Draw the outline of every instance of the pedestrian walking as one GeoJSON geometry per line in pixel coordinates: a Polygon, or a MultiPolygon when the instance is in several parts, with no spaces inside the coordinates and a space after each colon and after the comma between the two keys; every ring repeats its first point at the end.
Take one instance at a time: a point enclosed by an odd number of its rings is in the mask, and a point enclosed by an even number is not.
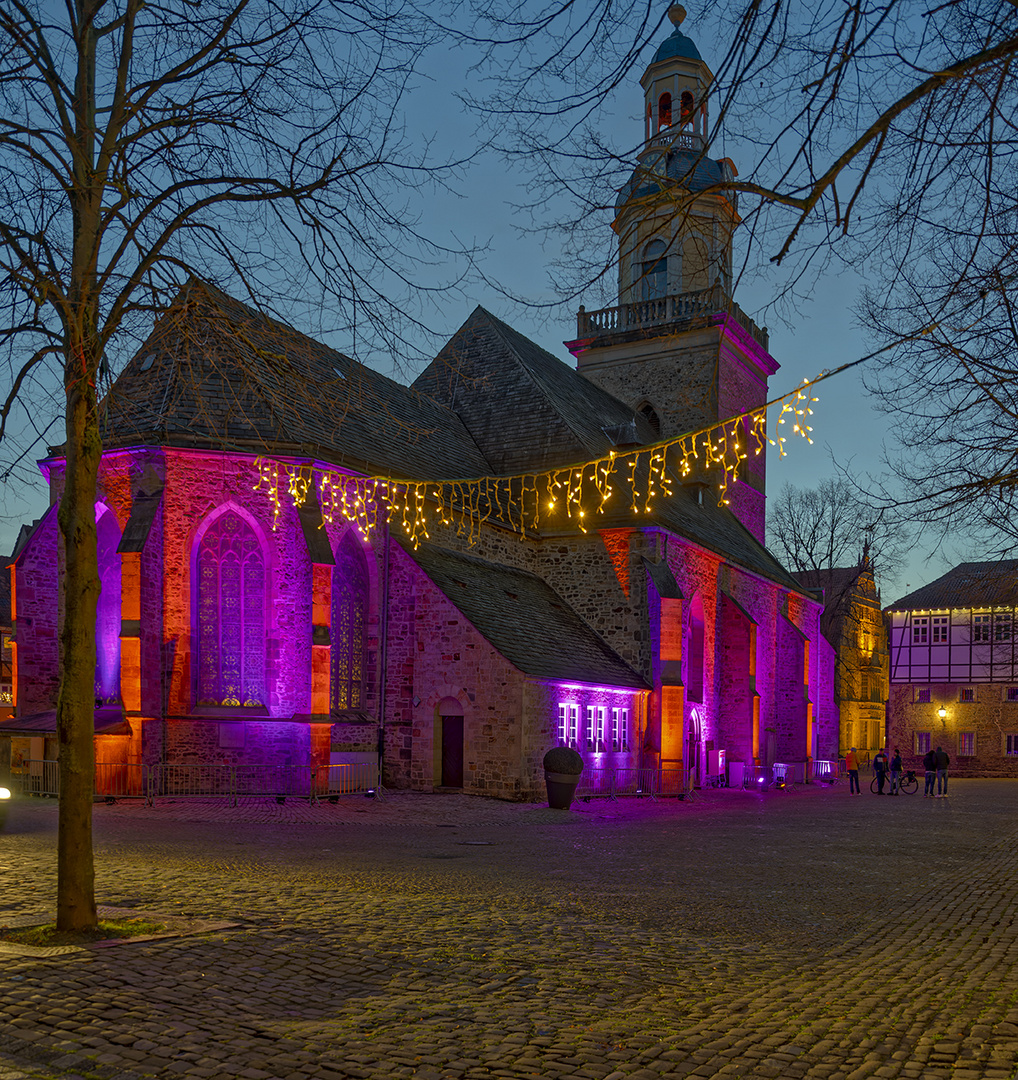
{"type": "Polygon", "coordinates": [[[898,787],[902,770],[902,763],[899,748],[894,746],[890,763],[890,794],[895,795],[899,794],[898,787]]]}
{"type": "Polygon", "coordinates": [[[859,782],[859,766],[856,747],[851,747],[849,751],[845,756],[846,766],[848,772],[850,788],[850,795],[860,795],[861,793],[859,782]]]}
{"type": "Polygon", "coordinates": [[[939,745],[936,750],[937,797],[947,797],[949,756],[939,745]]]}
{"type": "Polygon", "coordinates": [[[878,749],[873,759],[873,767],[878,787],[877,794],[880,795],[884,794],[884,787],[888,765],[888,757],[885,749],[878,749]]]}
{"type": "Polygon", "coordinates": [[[936,760],[937,756],[935,750],[931,749],[924,755],[923,762],[925,773],[924,798],[930,797],[934,797],[934,789],[936,774],[936,760]]]}

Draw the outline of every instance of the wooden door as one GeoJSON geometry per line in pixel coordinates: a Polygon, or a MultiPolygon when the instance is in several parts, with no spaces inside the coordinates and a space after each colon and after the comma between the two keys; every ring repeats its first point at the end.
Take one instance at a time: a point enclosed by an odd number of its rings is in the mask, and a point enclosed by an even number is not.
{"type": "Polygon", "coordinates": [[[463,762],[464,756],[463,733],[463,716],[442,716],[442,776],[441,783],[443,787],[463,787],[463,762]]]}

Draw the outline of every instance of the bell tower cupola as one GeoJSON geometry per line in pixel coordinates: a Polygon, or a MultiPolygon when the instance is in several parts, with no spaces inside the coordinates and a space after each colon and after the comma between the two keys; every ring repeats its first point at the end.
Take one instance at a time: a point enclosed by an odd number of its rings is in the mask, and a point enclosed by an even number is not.
{"type": "Polygon", "coordinates": [[[701,149],[705,148],[708,130],[707,95],[713,76],[692,40],[680,31],[687,11],[679,4],[672,4],[667,14],[676,29],[659,47],[641,80],[645,96],[645,147],[673,144],[676,136],[682,134],[684,143],[691,148],[701,149]]]}
{"type": "MultiPolygon", "coordinates": [[[[768,352],[768,335],[734,303],[732,240],[740,220],[734,183],[737,173],[731,159],[712,157],[708,104],[714,76],[692,39],[682,32],[686,11],[677,3],[667,11],[674,30],[657,48],[639,82],[643,91],[643,126],[632,174],[617,196],[612,226],[617,244],[618,298],[616,306],[577,313],[577,339],[567,343],[583,375],[649,418],[663,439],[671,439],[750,412],[767,402],[767,382],[778,366],[768,352]]],[[[748,459],[729,501],[734,514],[762,541],[765,509],[765,461],[763,455],[748,459]]],[[[713,483],[706,464],[696,482],[713,483]]]]}

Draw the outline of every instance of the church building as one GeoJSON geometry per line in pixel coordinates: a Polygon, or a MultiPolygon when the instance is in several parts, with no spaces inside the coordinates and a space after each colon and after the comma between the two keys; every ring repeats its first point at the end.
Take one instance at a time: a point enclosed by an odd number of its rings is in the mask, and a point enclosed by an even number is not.
{"type": "MultiPolygon", "coordinates": [[[[104,403],[104,449],[96,508],[102,588],[96,627],[96,760],[140,764],[324,764],[379,753],[385,786],[417,790],[452,789],[513,799],[543,797],[542,755],[555,744],[575,746],[590,770],[646,770],[663,789],[680,790],[718,772],[722,758],[747,765],[836,757],[839,734],[832,649],[820,631],[821,602],[764,548],[766,441],[761,416],[776,365],[765,332],[740,310],[732,295],[732,238],[739,221],[731,161],[710,158],[708,111],[711,72],[680,26],[684,12],[676,5],[673,29],[643,75],[645,142],[614,217],[620,269],[618,305],[580,313],[568,346],[576,366],[555,357],[479,307],[410,387],[402,385],[199,281],[190,280],[114,383],[104,403]]],[[[50,484],[52,508],[23,536],[12,565],[14,720],[0,722],[0,733],[43,741],[56,721],[61,552],[56,517],[66,466],[60,447],[41,464],[50,484]]]]}

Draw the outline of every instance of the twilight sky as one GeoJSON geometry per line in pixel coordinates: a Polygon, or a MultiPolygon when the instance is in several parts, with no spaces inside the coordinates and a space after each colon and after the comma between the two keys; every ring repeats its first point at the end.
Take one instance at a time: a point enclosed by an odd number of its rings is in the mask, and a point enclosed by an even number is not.
{"type": "MultiPolygon", "coordinates": [[[[520,229],[529,219],[515,207],[527,201],[523,177],[491,154],[470,165],[455,192],[437,192],[416,208],[434,236],[451,235],[485,244],[487,251],[481,271],[504,288],[504,293],[478,277],[427,314],[431,324],[448,338],[479,303],[565,361],[573,362],[562,342],[575,336],[575,302],[554,308],[547,270],[560,252],[557,240],[520,229]]],[[[778,276],[758,272],[735,291],[740,307],[770,330],[770,351],[782,367],[770,383],[771,398],[795,388],[803,379],[861,357],[874,348],[856,328],[851,310],[861,283],[850,269],[837,274],[820,272],[811,283],[812,299],[777,317],[770,307],[781,284],[778,276]]],[[[790,439],[787,457],[779,460],[772,447],[768,457],[768,488],[775,494],[785,482],[808,487],[835,473],[831,458],[861,474],[878,471],[887,418],[873,410],[857,369],[827,382],[819,390],[814,419],[814,446],[790,439]]],[[[425,65],[420,82],[405,102],[408,131],[423,138],[433,135],[435,152],[457,155],[470,143],[474,119],[455,95],[470,87],[472,76],[468,54],[444,53],[425,65]]],[[[621,145],[635,145],[642,132],[641,66],[622,84],[599,118],[603,129],[621,145]]],[[[9,482],[0,502],[0,549],[10,551],[21,523],[39,515],[46,507],[46,494],[41,482],[33,486],[9,482]]],[[[883,585],[884,603],[937,577],[962,557],[980,557],[959,549],[931,559],[918,550],[898,581],[883,585]]],[[[696,43],[709,66],[719,52],[712,43],[710,27],[698,25],[693,10],[682,28],[696,43]]],[[[729,155],[740,165],[738,145],[730,138],[724,147],[713,145],[713,157],[729,155]]],[[[570,194],[561,193],[562,217],[568,217],[570,194]]],[[[357,355],[343,340],[330,339],[329,344],[357,355]]],[[[610,237],[610,216],[604,213],[603,236],[610,237]]],[[[593,295],[585,301],[588,307],[601,307],[601,299],[593,295]]],[[[295,310],[293,324],[311,333],[295,310]]],[[[743,254],[736,234],[736,265],[743,254]]],[[[59,425],[49,441],[61,441],[59,425]]],[[[767,252],[758,252],[758,262],[766,263],[767,252]]],[[[657,35],[662,40],[671,29],[669,25],[657,35]]]]}

